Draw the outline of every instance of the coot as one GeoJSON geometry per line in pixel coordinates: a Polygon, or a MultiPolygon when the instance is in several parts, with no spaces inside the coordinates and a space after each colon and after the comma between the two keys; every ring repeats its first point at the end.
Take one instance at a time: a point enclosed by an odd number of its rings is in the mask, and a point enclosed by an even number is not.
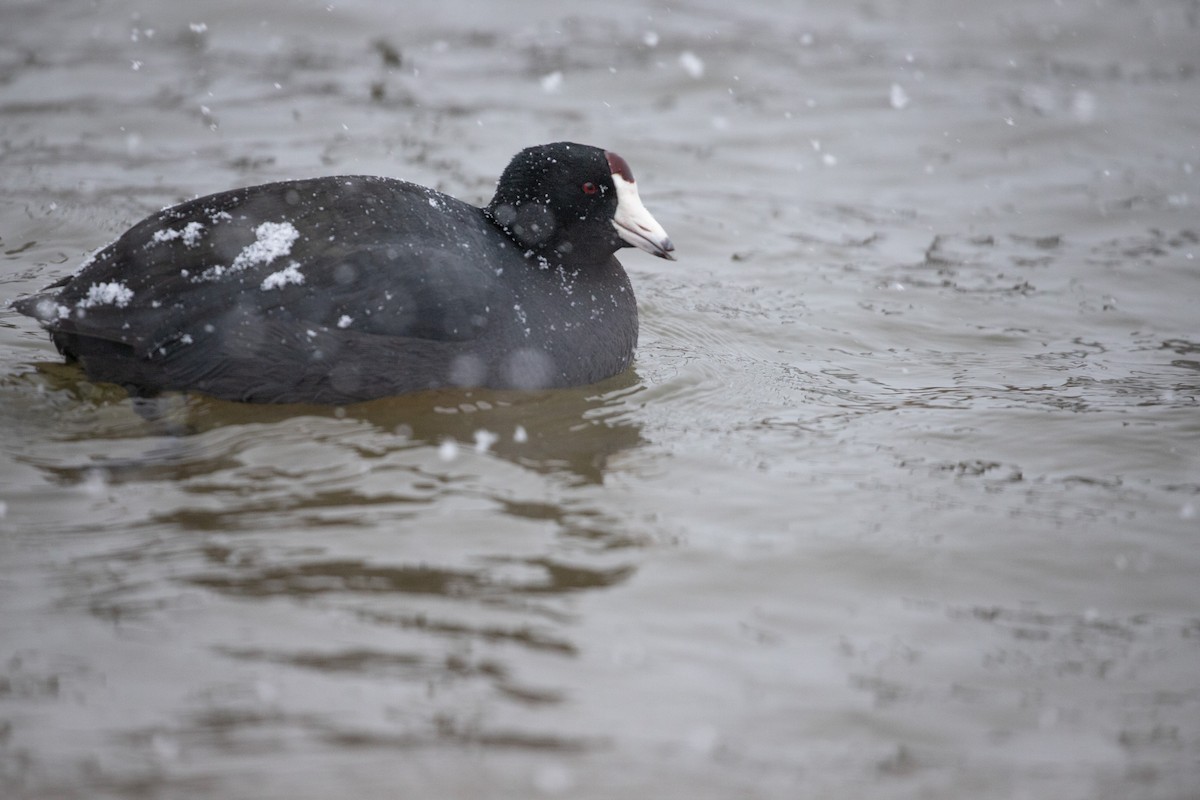
{"type": "Polygon", "coordinates": [[[503,171],[493,200],[483,209],[410,182],[373,176],[338,176],[272,183],[210,195],[168,208],[140,222],[89,259],[74,275],[13,304],[19,312],[38,318],[63,356],[79,362],[92,380],[121,384],[138,397],[185,389],[240,401],[344,403],[438,387],[546,388],[588,384],[624,371],[631,363],[639,329],[631,282],[613,253],[629,245],[673,260],[672,241],[643,205],[629,164],[614,152],[575,143],[562,142],[523,149],[503,171]]]}

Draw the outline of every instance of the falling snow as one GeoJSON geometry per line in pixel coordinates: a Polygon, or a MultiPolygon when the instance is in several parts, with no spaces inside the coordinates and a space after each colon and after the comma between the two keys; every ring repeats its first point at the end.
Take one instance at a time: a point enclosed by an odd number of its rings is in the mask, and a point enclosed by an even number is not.
{"type": "Polygon", "coordinates": [[[56,319],[64,319],[70,316],[70,310],[67,306],[57,303],[53,300],[47,298],[39,301],[36,306],[35,311],[37,318],[43,322],[48,323],[56,319]]]}
{"type": "Polygon", "coordinates": [[[683,51],[679,57],[679,62],[681,66],[688,75],[694,79],[698,79],[703,76],[705,69],[704,63],[696,54],[691,51],[683,51]]]}
{"type": "Polygon", "coordinates": [[[501,438],[496,434],[485,429],[479,429],[474,432],[474,436],[475,452],[481,454],[486,452],[501,438]]]}

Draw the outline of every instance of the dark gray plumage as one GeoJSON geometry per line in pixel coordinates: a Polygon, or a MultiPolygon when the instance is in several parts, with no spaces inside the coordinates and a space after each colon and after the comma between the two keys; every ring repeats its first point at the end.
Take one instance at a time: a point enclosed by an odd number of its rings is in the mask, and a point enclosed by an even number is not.
{"type": "Polygon", "coordinates": [[[191,390],[244,401],[343,403],[445,386],[531,389],[587,384],[622,372],[631,364],[638,331],[636,303],[628,277],[613,253],[631,245],[671,259],[672,243],[641,204],[628,165],[617,155],[579,144],[559,143],[524,150],[507,166],[491,203],[483,210],[413,183],[379,177],[343,176],[272,183],[203,197],[164,210],[137,224],[67,279],[13,304],[19,312],[39,318],[61,353],[80,363],[93,380],[117,383],[144,397],[168,390],[191,390]]]}

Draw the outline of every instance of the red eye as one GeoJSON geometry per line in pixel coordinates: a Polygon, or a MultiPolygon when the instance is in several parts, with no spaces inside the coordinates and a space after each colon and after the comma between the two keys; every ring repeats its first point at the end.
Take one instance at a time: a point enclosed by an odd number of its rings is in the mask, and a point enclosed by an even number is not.
{"type": "Polygon", "coordinates": [[[597,185],[594,182],[588,181],[583,183],[581,188],[584,193],[589,195],[593,195],[597,193],[598,189],[597,185]]]}

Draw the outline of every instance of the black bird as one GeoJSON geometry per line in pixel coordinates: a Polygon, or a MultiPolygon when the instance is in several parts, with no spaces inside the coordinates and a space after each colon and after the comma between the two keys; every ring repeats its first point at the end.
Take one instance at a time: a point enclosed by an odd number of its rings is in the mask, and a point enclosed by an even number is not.
{"type": "Polygon", "coordinates": [[[414,183],[374,176],[338,176],[272,183],[205,196],[166,209],[140,222],[88,260],[75,274],[13,304],[15,309],[40,321],[63,356],[79,362],[92,380],[119,384],[141,398],[167,390],[192,390],[240,401],[345,403],[439,387],[547,388],[588,384],[622,372],[631,364],[639,331],[633,288],[614,251],[631,245],[673,261],[673,244],[642,203],[629,164],[615,153],[580,144],[562,142],[524,149],[505,168],[491,202],[483,209],[414,183]]]}

